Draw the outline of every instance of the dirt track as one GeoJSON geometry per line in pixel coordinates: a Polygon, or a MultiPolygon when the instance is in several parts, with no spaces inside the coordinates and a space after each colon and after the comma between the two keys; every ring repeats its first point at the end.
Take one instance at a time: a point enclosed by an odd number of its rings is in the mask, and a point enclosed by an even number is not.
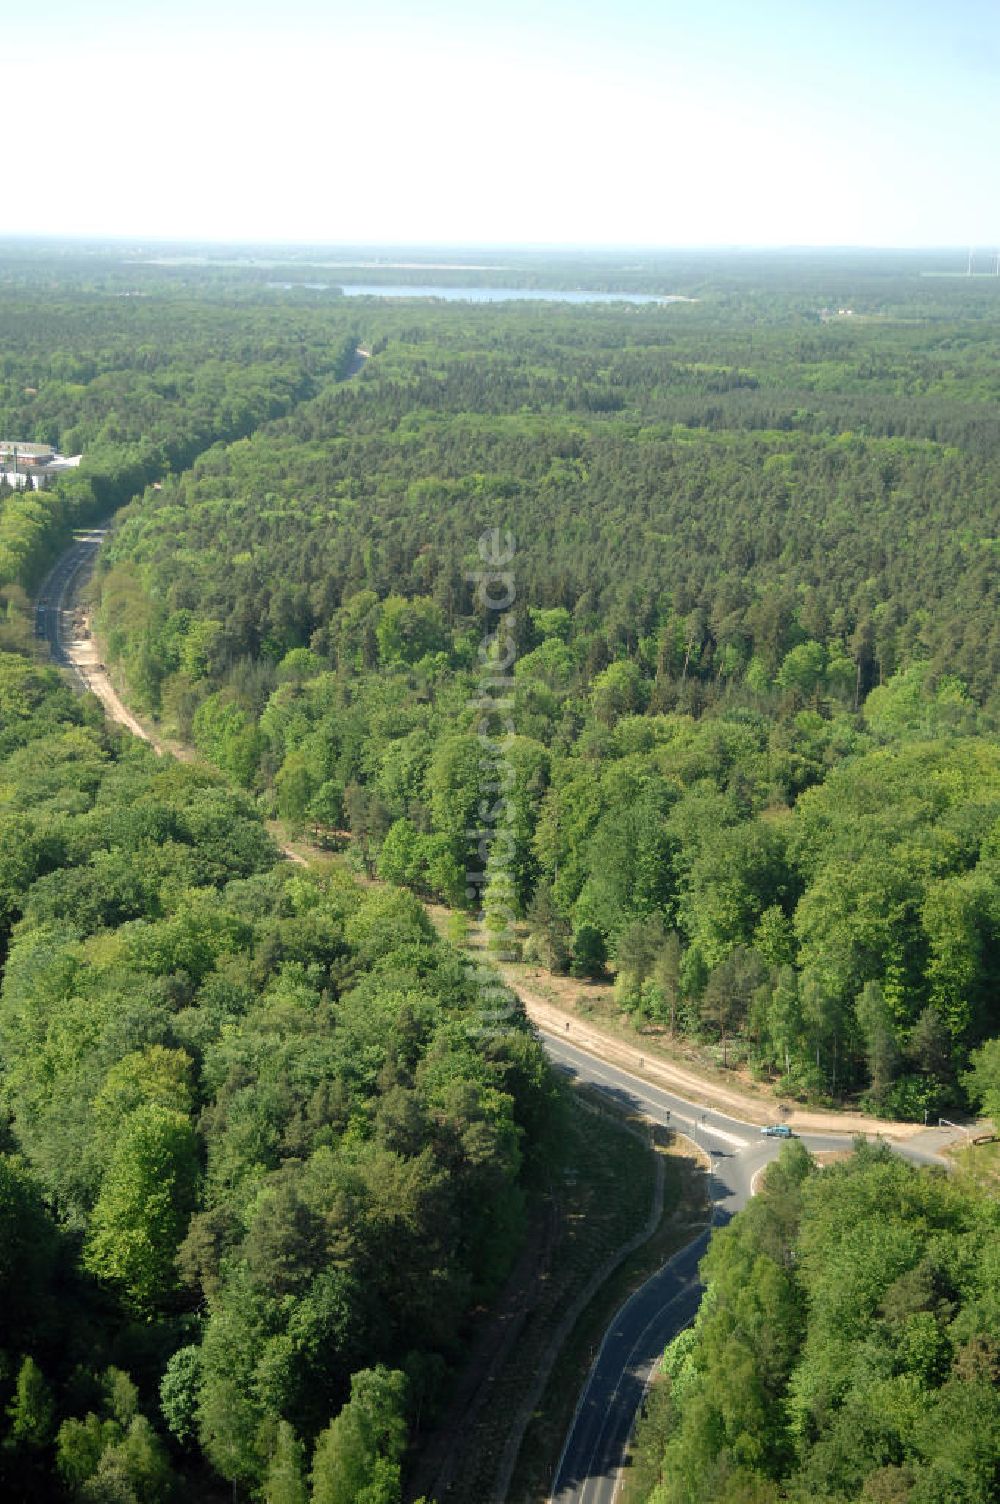
{"type": "MultiPolygon", "coordinates": [[[[196,761],[196,753],[186,745],[165,741],[142,725],[122,701],[100,656],[90,630],[89,617],[84,613],[78,634],[72,641],[64,642],[64,654],[76,669],[88,690],[96,696],[104,706],[109,719],[125,728],[151,746],[159,757],[168,754],[186,762],[196,761]]],[[[291,846],[279,841],[279,846],[286,858],[299,865],[308,865],[306,859],[291,846]]]]}
{"type": "Polygon", "coordinates": [[[84,614],[78,634],[64,645],[64,652],[90,691],[102,702],[109,718],[152,746],[158,755],[163,755],[166,749],[153,735],[146,730],[124,704],[117,693],[106,669],[100,660],[95,643],[90,632],[89,619],[84,614]]]}
{"type": "Polygon", "coordinates": [[[836,1113],[802,1109],[791,1103],[782,1103],[773,1098],[758,1101],[742,1093],[705,1080],[694,1072],[628,1044],[533,993],[521,978],[507,977],[522,999],[529,1016],[535,1024],[546,1032],[563,1037],[597,1056],[655,1084],[660,1084],[689,1099],[723,1110],[752,1123],[761,1124],[779,1116],[793,1128],[806,1132],[871,1132],[875,1129],[889,1137],[907,1139],[925,1131],[921,1125],[877,1119],[857,1113],[836,1113]]]}
{"type": "MultiPolygon", "coordinates": [[[[918,1134],[930,1134],[922,1125],[875,1119],[859,1113],[838,1113],[803,1109],[791,1102],[757,1099],[737,1090],[706,1079],[694,1071],[614,1037],[567,1008],[558,1007],[532,990],[521,975],[507,973],[506,979],[522,999],[529,1017],[539,1028],[589,1049],[596,1056],[697,1102],[724,1110],[751,1123],[761,1124],[779,1117],[793,1128],[803,1132],[881,1132],[888,1138],[911,1139],[918,1134]]],[[[67,655],[105,707],[110,718],[150,744],[160,756],[167,752],[186,760],[193,760],[196,754],[189,748],[166,743],[142,726],[120,698],[90,636],[89,625],[85,618],[82,631],[64,647],[67,655]]],[[[308,865],[305,857],[291,845],[279,841],[280,849],[293,863],[308,865]]],[[[957,1135],[933,1131],[943,1142],[957,1135]]],[[[437,914],[445,913],[439,905],[429,905],[437,914]]]]}

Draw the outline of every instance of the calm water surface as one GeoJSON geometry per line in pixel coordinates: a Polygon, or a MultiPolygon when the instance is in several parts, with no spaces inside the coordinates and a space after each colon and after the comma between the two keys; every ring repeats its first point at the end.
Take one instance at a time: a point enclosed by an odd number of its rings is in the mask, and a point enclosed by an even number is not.
{"type": "MultiPolygon", "coordinates": [[[[471,287],[448,285],[426,285],[343,283],[339,287],[346,296],[366,296],[396,298],[435,298],[448,301],[494,302],[515,300],[530,301],[554,301],[578,304],[623,302],[633,304],[651,304],[692,301],[682,296],[576,290],[536,289],[485,286],[471,287]]],[[[317,292],[339,284],[312,283],[296,284],[283,282],[269,284],[288,291],[298,285],[317,292]]]]}
{"type": "Polygon", "coordinates": [[[536,289],[485,286],[471,287],[440,285],[414,286],[390,284],[343,283],[342,289],[346,296],[362,296],[438,298],[449,301],[491,302],[516,300],[533,301],[556,301],[572,303],[598,303],[621,302],[644,304],[687,300],[675,295],[660,296],[646,294],[572,290],[536,289]]]}

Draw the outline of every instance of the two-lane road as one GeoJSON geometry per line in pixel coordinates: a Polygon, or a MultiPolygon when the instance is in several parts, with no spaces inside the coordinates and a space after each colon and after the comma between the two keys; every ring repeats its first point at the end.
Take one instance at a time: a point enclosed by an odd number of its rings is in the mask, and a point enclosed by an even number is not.
{"type": "MultiPolygon", "coordinates": [[[[585,1385],[556,1472],[550,1497],[551,1504],[612,1504],[631,1431],[649,1379],[667,1344],[695,1317],[702,1294],[697,1266],[707,1247],[709,1234],[706,1230],[645,1282],[618,1311],[604,1338],[585,1385]]],[[[755,1174],[780,1152],[781,1139],[762,1137],[760,1128],[667,1092],[620,1068],[599,1060],[555,1035],[542,1032],[542,1042],[557,1067],[653,1120],[688,1135],[710,1156],[712,1169],[709,1180],[713,1225],[722,1224],[748,1203],[755,1174]]],[[[851,1134],[800,1135],[809,1149],[842,1149],[851,1143],[851,1134]]],[[[893,1146],[907,1158],[920,1163],[942,1163],[934,1154],[908,1143],[893,1146]]]]}
{"type": "Polygon", "coordinates": [[[73,543],[59,558],[40,587],[35,604],[35,635],[48,643],[52,662],[71,671],[81,689],[88,689],[86,679],[68,652],[66,644],[67,630],[72,624],[72,606],[75,588],[82,575],[90,574],[98,552],[106,536],[106,528],[77,532],[73,543]]]}
{"type": "MultiPolygon", "coordinates": [[[[580,1399],[553,1484],[551,1504],[612,1504],[628,1440],[648,1379],[668,1342],[693,1319],[702,1295],[697,1269],[709,1239],[705,1231],[659,1270],[622,1306],[607,1332],[580,1399]]],[[[711,1158],[710,1186],[713,1224],[725,1222],[747,1203],[755,1173],[778,1153],[780,1140],[761,1138],[758,1127],[665,1090],[568,1042],[560,1036],[542,1031],[543,1042],[555,1065],[642,1113],[691,1137],[711,1158]]],[[[81,531],[47,576],[36,598],[36,635],[48,642],[52,661],[70,670],[79,689],[96,688],[113,718],[140,736],[147,735],[109,689],[102,693],[101,675],[90,672],[71,635],[73,596],[80,578],[92,568],[106,530],[81,531]]],[[[845,1134],[803,1135],[804,1142],[812,1149],[843,1148],[851,1136],[845,1134]]],[[[894,1147],[908,1158],[925,1163],[942,1162],[910,1143],[894,1147]]]]}

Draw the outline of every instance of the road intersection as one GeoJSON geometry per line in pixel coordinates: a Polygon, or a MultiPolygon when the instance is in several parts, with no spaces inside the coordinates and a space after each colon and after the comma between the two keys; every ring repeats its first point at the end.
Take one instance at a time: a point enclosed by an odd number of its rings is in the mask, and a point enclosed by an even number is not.
{"type": "MultiPolygon", "coordinates": [[[[652,1373],[667,1344],[694,1319],[703,1291],[698,1279],[698,1265],[711,1235],[705,1230],[648,1279],[619,1309],[606,1333],[585,1384],[552,1484],[549,1504],[613,1504],[634,1422],[652,1373]]],[[[762,1135],[759,1127],[671,1093],[548,1032],[540,1031],[543,1046],[558,1069],[579,1082],[604,1092],[625,1107],[690,1137],[710,1158],[711,1226],[721,1226],[748,1203],[756,1174],[779,1154],[783,1140],[762,1135]]],[[[842,1150],[852,1143],[852,1134],[810,1133],[799,1135],[810,1150],[842,1150]]],[[[911,1140],[893,1144],[894,1150],[919,1164],[943,1164],[934,1151],[911,1140]]]]}
{"type": "MultiPolygon", "coordinates": [[[[648,1279],[620,1308],[606,1333],[583,1390],[553,1481],[549,1504],[613,1504],[634,1422],[650,1377],[666,1345],[695,1317],[702,1293],[697,1269],[711,1235],[706,1229],[648,1279]]],[[[540,1020],[538,1005],[528,1006],[548,1055],[559,1070],[615,1099],[620,1104],[691,1138],[710,1158],[711,1226],[723,1225],[750,1200],[756,1175],[780,1152],[781,1140],[762,1136],[758,1125],[694,1101],[602,1057],[593,1037],[573,1043],[540,1020]]],[[[93,566],[106,531],[96,529],[77,534],[73,545],[62,554],[41,587],[36,600],[35,634],[48,642],[52,661],[72,672],[78,689],[97,692],[111,717],[144,739],[150,738],[113,691],[91,641],[73,640],[73,601],[78,582],[93,566]]],[[[927,1133],[893,1144],[896,1151],[918,1164],[945,1163],[934,1153],[941,1136],[927,1133]]],[[[843,1149],[851,1145],[853,1128],[838,1133],[801,1131],[798,1135],[811,1150],[843,1149]]],[[[705,1093],[712,1091],[707,1081],[698,1083],[705,1093]]],[[[738,1100],[733,1093],[723,1091],[723,1099],[738,1100]]]]}

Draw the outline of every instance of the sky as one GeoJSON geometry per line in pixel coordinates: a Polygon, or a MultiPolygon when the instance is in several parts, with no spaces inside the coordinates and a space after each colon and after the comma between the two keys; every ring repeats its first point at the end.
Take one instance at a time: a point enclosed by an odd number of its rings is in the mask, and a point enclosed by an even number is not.
{"type": "Polygon", "coordinates": [[[3,19],[2,79],[8,187],[0,233],[346,244],[689,246],[756,245],[989,246],[1000,244],[1000,206],[996,106],[1000,93],[1000,0],[604,0],[419,0],[126,0],[36,0],[3,19]]]}

